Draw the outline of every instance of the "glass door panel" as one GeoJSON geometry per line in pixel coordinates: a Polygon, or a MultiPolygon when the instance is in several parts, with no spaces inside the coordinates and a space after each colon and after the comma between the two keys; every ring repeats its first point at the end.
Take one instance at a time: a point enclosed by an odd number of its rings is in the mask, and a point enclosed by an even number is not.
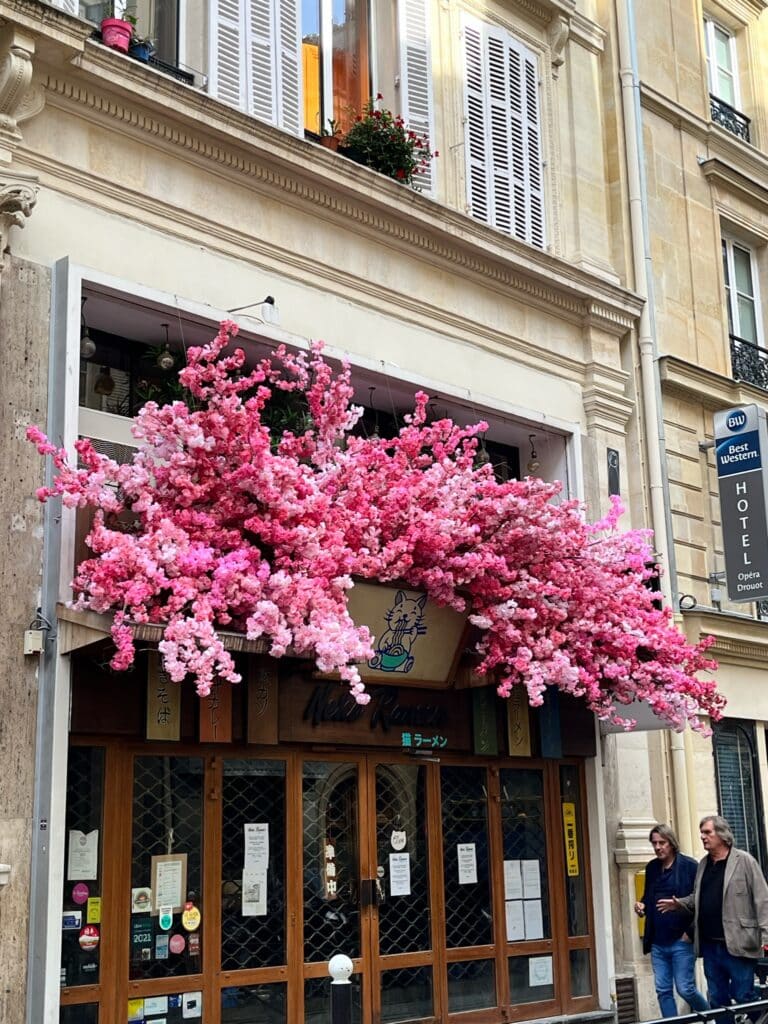
{"type": "Polygon", "coordinates": [[[447,944],[448,948],[490,945],[493,939],[487,808],[486,772],[484,768],[456,766],[441,766],[445,911],[447,944]]]}
{"type": "Polygon", "coordinates": [[[550,939],[552,934],[549,900],[544,783],[543,772],[537,770],[501,769],[500,777],[503,853],[505,865],[505,902],[514,904],[507,912],[508,921],[518,926],[513,935],[507,934],[507,942],[529,940],[550,939]]]}
{"type": "MultiPolygon", "coordinates": [[[[286,902],[285,879],[285,761],[245,759],[226,759],[223,764],[221,923],[221,967],[224,971],[283,965],[287,962],[285,915],[286,902]],[[246,851],[246,829],[250,840],[246,851]]],[[[237,994],[222,998],[222,1019],[226,1019],[227,1002],[242,1006],[275,1005],[280,987],[258,986],[254,990],[237,988],[237,994]]],[[[248,1015],[235,1018],[230,1019],[249,1020],[248,1015]]]]}
{"type": "Polygon", "coordinates": [[[131,887],[125,898],[131,901],[130,980],[199,974],[202,969],[202,928],[190,933],[182,924],[183,903],[190,902],[203,914],[202,879],[203,795],[204,767],[202,758],[162,756],[136,756],[134,767],[131,887]],[[173,906],[166,905],[167,913],[158,913],[157,900],[161,891],[173,906]]]}
{"type": "Polygon", "coordinates": [[[361,956],[361,943],[359,903],[360,855],[358,838],[359,816],[359,792],[358,765],[354,763],[307,761],[303,766],[304,879],[304,962],[326,961],[340,951],[353,958],[361,956]]]}
{"type": "Polygon", "coordinates": [[[426,768],[422,765],[378,764],[375,769],[376,803],[376,860],[379,954],[384,955],[422,951],[431,949],[431,922],[429,892],[429,871],[426,832],[427,819],[426,796],[426,768]]]}

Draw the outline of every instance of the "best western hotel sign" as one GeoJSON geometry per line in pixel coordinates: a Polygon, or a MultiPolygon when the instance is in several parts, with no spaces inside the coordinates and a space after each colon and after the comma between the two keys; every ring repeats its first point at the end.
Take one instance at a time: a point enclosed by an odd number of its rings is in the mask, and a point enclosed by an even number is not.
{"type": "Polygon", "coordinates": [[[714,414],[714,425],[716,461],[719,486],[728,596],[735,603],[768,599],[768,527],[765,460],[768,456],[768,430],[765,413],[754,404],[714,414]]]}

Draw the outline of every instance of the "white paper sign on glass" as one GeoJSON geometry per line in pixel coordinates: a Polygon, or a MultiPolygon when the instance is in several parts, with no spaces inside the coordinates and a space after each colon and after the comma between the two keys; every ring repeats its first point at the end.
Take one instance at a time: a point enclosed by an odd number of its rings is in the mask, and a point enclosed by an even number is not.
{"type": "Polygon", "coordinates": [[[158,859],[156,869],[156,885],[153,893],[154,907],[159,911],[160,907],[167,906],[173,908],[177,908],[183,905],[184,901],[183,884],[183,861],[179,859],[158,859]]]}
{"type": "Polygon", "coordinates": [[[269,823],[245,823],[244,828],[244,870],[250,872],[266,872],[269,864],[269,823]]]}
{"type": "Polygon", "coordinates": [[[525,931],[525,938],[528,940],[544,938],[543,937],[542,904],[540,900],[523,900],[524,909],[525,931]]]}
{"type": "Polygon", "coordinates": [[[244,871],[242,878],[242,916],[249,917],[267,916],[267,875],[265,871],[244,871]]]}
{"type": "Polygon", "coordinates": [[[99,830],[93,830],[87,834],[78,830],[70,830],[69,835],[68,864],[67,879],[72,881],[79,880],[96,880],[98,875],[98,850],[99,830]]]}
{"type": "Polygon", "coordinates": [[[407,896],[411,894],[410,862],[410,857],[409,853],[390,853],[389,858],[390,884],[390,896],[407,896]]]}
{"type": "Polygon", "coordinates": [[[164,1013],[168,1012],[168,996],[156,996],[154,997],[145,997],[144,1002],[144,1011],[146,1016],[164,1013]]]}
{"type": "Polygon", "coordinates": [[[523,895],[524,899],[537,899],[541,898],[540,864],[538,860],[523,860],[521,863],[522,867],[523,895]]]}
{"type": "Polygon", "coordinates": [[[552,956],[529,957],[529,987],[545,986],[552,985],[553,979],[552,956]]]}
{"type": "Polygon", "coordinates": [[[523,892],[521,868],[521,864],[520,860],[514,859],[504,861],[504,878],[505,900],[520,900],[523,896],[523,892]]]}
{"type": "Polygon", "coordinates": [[[458,876],[458,884],[463,885],[477,883],[477,873],[476,846],[473,842],[466,844],[457,844],[458,876]]]}
{"type": "Polygon", "coordinates": [[[182,1019],[202,1018],[202,992],[182,993],[182,1019]]]}
{"type": "Polygon", "coordinates": [[[505,902],[507,938],[507,942],[520,941],[525,940],[525,926],[522,900],[509,900],[505,902]]]}

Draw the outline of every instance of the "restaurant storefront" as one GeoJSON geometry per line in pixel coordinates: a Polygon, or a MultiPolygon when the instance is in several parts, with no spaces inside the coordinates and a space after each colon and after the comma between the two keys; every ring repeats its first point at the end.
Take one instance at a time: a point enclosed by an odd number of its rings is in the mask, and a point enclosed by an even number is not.
{"type": "Polygon", "coordinates": [[[211,1024],[328,1022],[328,960],[339,951],[353,958],[354,1019],[360,1023],[524,1020],[590,1011],[598,1007],[584,768],[594,749],[594,718],[576,701],[561,699],[538,710],[499,700],[490,688],[450,687],[373,684],[368,706],[355,705],[343,684],[315,677],[309,663],[241,654],[244,683],[217,687],[207,699],[166,681],[151,650],[143,650],[132,673],[110,674],[103,642],[72,654],[72,703],[62,915],[61,1020],[67,1024],[119,1024],[140,1019],[161,1024],[196,1018],[211,1024]]]}

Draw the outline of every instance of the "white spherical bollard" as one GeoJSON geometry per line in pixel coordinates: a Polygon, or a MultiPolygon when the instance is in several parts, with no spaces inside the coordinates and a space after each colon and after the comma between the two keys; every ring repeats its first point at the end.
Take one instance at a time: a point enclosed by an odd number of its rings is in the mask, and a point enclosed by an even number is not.
{"type": "Polygon", "coordinates": [[[343,954],[336,954],[330,960],[328,966],[328,972],[332,979],[332,984],[348,984],[351,975],[353,971],[353,962],[349,957],[343,954]]]}

